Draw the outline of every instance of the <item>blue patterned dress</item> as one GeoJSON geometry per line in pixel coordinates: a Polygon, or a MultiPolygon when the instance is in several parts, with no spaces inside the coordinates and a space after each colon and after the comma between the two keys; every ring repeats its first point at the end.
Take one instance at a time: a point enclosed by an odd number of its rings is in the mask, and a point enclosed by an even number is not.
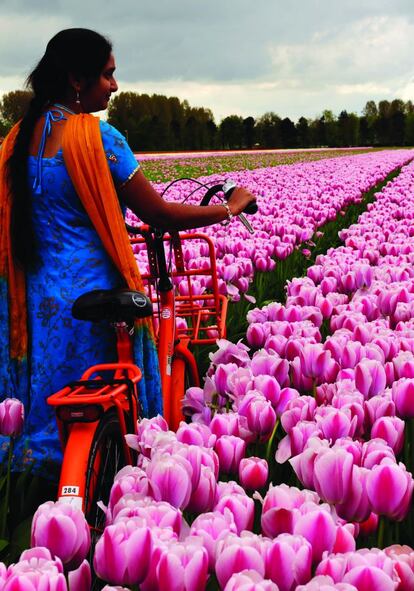
{"type": "MultiPolygon", "coordinates": [[[[115,336],[107,323],[94,324],[73,319],[71,309],[74,300],[85,291],[125,286],[121,276],[107,255],[100,239],[82,205],[67,172],[61,150],[53,158],[42,158],[41,194],[33,194],[33,218],[38,258],[35,269],[26,275],[29,346],[28,358],[29,384],[27,389],[25,430],[16,447],[16,464],[34,461],[33,472],[51,477],[59,469],[61,454],[54,409],[47,405],[46,398],[69,382],[78,379],[85,369],[97,363],[112,362],[116,360],[115,336]]],[[[100,125],[104,148],[115,186],[119,187],[132,175],[139,165],[122,135],[108,123],[102,121],[100,125]]],[[[153,401],[144,401],[144,410],[151,415],[162,411],[159,393],[159,376],[157,371],[147,377],[147,391],[152,389],[153,401]]],[[[29,181],[32,188],[37,175],[38,158],[29,156],[29,181]]],[[[142,343],[137,342],[135,348],[137,364],[142,363],[142,343]]]]}

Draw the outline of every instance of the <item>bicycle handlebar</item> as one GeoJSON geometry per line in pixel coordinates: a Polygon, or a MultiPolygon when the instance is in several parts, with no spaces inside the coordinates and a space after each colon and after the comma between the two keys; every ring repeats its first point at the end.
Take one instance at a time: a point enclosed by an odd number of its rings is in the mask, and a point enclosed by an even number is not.
{"type": "MultiPolygon", "coordinates": [[[[210,202],[213,196],[218,193],[222,192],[226,201],[229,199],[236,186],[235,182],[228,180],[211,186],[206,192],[200,203],[200,206],[207,206],[210,202]]],[[[244,215],[244,213],[251,214],[257,213],[258,209],[256,202],[252,202],[246,206],[242,213],[238,214],[237,216],[249,232],[249,233],[253,234],[254,230],[244,215]]],[[[143,230],[143,226],[134,227],[126,224],[126,228],[129,233],[134,235],[143,234],[143,230]]],[[[170,186],[182,180],[186,180],[195,182],[202,186],[206,186],[195,179],[185,177],[177,179],[168,185],[161,195],[163,195],[170,186]]],[[[149,226],[144,226],[145,228],[149,226]]]]}

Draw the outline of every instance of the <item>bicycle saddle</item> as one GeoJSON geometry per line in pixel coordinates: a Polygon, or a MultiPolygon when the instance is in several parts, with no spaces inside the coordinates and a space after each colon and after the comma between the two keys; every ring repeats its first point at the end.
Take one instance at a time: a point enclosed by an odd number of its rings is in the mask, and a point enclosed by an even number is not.
{"type": "Polygon", "coordinates": [[[150,299],[142,292],[121,288],[108,290],[100,289],[91,291],[83,294],[76,299],[72,307],[72,316],[79,320],[86,320],[95,322],[105,320],[113,322],[132,321],[135,319],[147,317],[153,315],[153,308],[150,299]]]}

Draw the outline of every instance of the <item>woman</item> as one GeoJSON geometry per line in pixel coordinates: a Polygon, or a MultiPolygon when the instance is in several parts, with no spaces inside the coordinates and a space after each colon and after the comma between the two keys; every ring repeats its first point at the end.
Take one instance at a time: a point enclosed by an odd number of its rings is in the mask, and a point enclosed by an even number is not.
{"type": "MultiPolygon", "coordinates": [[[[88,114],[106,109],[112,93],[116,92],[115,63],[110,42],[96,32],[85,29],[68,29],[60,32],[48,42],[45,54],[27,79],[34,95],[26,115],[5,140],[0,157],[0,219],[2,231],[0,246],[0,326],[6,345],[0,351],[0,391],[2,395],[16,397],[24,401],[26,409],[25,433],[16,450],[16,457],[25,462],[34,462],[34,472],[50,476],[61,460],[53,410],[46,403],[46,397],[78,377],[87,366],[115,359],[114,340],[110,328],[74,320],[71,315],[72,302],[84,291],[122,286],[139,287],[140,281],[121,215],[127,206],[145,222],[156,226],[183,229],[221,222],[241,212],[255,197],[242,188],[235,189],[227,206],[217,205],[202,208],[165,202],[146,179],[122,135],[108,124],[88,114]]],[[[154,415],[162,409],[155,346],[149,330],[144,325],[135,340],[136,363],[145,369],[145,377],[141,389],[142,403],[147,415],[154,415]]]]}

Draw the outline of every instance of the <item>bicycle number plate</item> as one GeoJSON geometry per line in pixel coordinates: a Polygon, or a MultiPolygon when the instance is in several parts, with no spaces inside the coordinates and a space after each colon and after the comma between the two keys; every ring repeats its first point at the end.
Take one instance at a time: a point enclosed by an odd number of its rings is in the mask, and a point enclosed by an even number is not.
{"type": "Polygon", "coordinates": [[[68,496],[66,495],[73,496],[79,496],[79,486],[63,486],[61,492],[61,496],[68,496]]]}

